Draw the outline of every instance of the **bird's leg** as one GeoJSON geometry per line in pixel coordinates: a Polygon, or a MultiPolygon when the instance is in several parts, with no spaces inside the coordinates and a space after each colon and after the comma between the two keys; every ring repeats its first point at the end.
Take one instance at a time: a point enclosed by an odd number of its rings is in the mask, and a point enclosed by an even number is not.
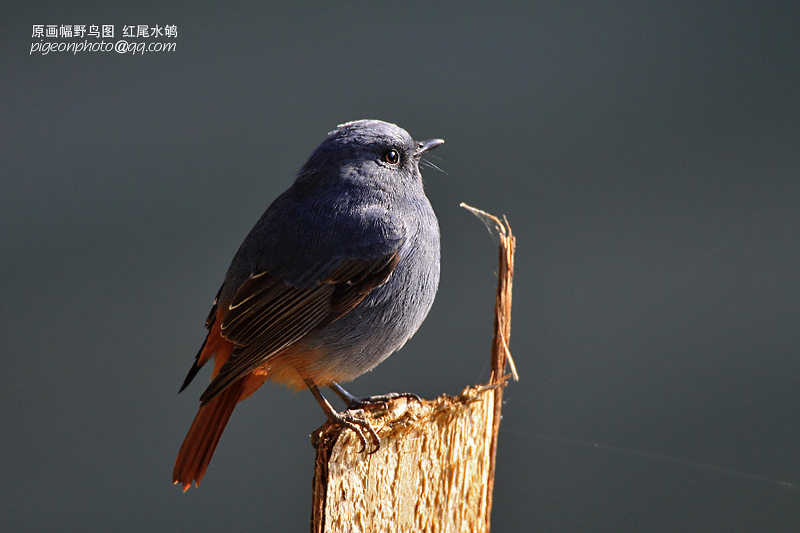
{"type": "Polygon", "coordinates": [[[311,380],[307,379],[305,381],[309,389],[323,410],[331,424],[336,424],[341,425],[354,431],[360,440],[362,448],[359,453],[364,452],[367,448],[367,440],[363,430],[369,433],[374,447],[370,454],[377,452],[380,447],[381,442],[379,437],[374,429],[369,422],[365,419],[354,416],[349,412],[341,413],[337,413],[311,380]]]}
{"type": "Polygon", "coordinates": [[[363,409],[367,410],[378,409],[387,409],[387,402],[401,397],[421,402],[420,397],[412,393],[391,393],[359,398],[352,395],[336,382],[332,382],[329,386],[347,405],[349,409],[363,409]]]}

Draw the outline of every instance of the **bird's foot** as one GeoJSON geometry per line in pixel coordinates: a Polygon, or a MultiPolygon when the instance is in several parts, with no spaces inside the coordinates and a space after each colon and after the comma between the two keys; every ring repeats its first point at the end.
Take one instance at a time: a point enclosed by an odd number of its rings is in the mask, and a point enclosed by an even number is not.
{"type": "Polygon", "coordinates": [[[364,397],[351,397],[351,401],[347,401],[348,409],[377,410],[388,410],[387,402],[400,398],[404,398],[421,403],[421,398],[417,395],[413,393],[399,393],[393,392],[387,394],[364,397]]]}
{"type": "Polygon", "coordinates": [[[418,395],[411,393],[396,393],[394,392],[386,394],[363,397],[355,397],[334,381],[329,387],[346,403],[349,410],[388,410],[387,402],[400,398],[404,398],[421,403],[422,401],[418,395]]]}
{"type": "Polygon", "coordinates": [[[372,442],[372,447],[367,453],[370,455],[378,451],[381,445],[381,441],[377,433],[370,423],[363,417],[364,411],[359,409],[345,411],[341,413],[334,413],[328,417],[330,423],[342,426],[352,430],[357,436],[361,444],[360,454],[368,450],[368,444],[365,432],[368,434],[372,442]]]}

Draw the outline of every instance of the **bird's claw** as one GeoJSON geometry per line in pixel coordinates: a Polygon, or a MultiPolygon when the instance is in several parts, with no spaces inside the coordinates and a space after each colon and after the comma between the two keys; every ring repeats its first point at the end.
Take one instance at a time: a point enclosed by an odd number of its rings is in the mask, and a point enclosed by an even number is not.
{"type": "MultiPolygon", "coordinates": [[[[352,430],[357,436],[361,444],[360,454],[367,451],[367,440],[364,431],[368,433],[372,441],[372,450],[367,452],[370,455],[375,453],[380,449],[381,441],[377,433],[370,423],[364,418],[356,416],[349,410],[343,413],[336,413],[330,420],[331,423],[340,425],[352,430]]],[[[363,416],[363,409],[361,413],[363,416]]]]}
{"type": "Polygon", "coordinates": [[[388,410],[387,402],[400,398],[404,398],[421,403],[422,401],[420,397],[413,393],[394,393],[357,398],[353,397],[348,402],[348,409],[352,410],[356,409],[367,410],[388,410]]]}

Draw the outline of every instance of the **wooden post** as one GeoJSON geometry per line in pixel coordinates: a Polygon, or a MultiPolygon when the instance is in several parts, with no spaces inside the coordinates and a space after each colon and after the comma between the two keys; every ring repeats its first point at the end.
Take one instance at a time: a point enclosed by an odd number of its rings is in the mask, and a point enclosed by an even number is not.
{"type": "Polygon", "coordinates": [[[312,533],[433,532],[489,532],[498,434],[506,364],[510,364],[512,375],[518,377],[508,350],[515,241],[508,224],[484,212],[461,204],[497,230],[500,238],[500,261],[491,358],[492,370],[489,384],[465,389],[459,396],[442,396],[432,401],[419,402],[402,398],[388,402],[386,411],[364,413],[379,435],[382,443],[375,454],[362,454],[360,442],[351,431],[325,424],[314,435],[317,450],[313,486],[312,533]]]}

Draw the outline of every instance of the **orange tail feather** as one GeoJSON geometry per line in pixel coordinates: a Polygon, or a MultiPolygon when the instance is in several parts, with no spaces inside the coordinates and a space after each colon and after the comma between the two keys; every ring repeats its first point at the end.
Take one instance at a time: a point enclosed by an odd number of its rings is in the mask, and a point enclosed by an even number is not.
{"type": "Polygon", "coordinates": [[[173,471],[173,480],[175,484],[182,483],[184,491],[188,490],[193,480],[199,486],[223,432],[238,402],[242,398],[244,380],[241,380],[231,386],[205,405],[200,408],[180,449],[173,471]]]}

